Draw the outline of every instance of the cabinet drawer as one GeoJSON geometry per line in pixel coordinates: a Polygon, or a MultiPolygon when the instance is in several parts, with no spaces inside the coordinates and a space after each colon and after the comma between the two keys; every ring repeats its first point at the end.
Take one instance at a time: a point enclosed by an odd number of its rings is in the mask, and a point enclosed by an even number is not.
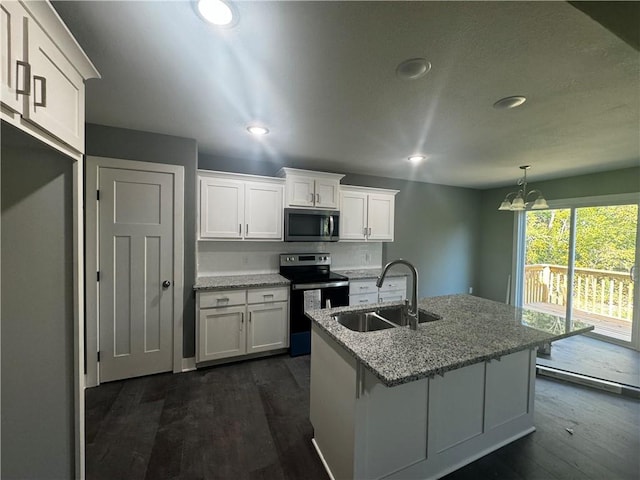
{"type": "Polygon", "coordinates": [[[365,304],[374,304],[378,302],[378,294],[376,290],[375,292],[362,294],[352,295],[349,296],[349,306],[355,306],[365,304]]]}
{"type": "Polygon", "coordinates": [[[406,292],[407,281],[406,277],[392,277],[394,278],[385,279],[380,289],[381,296],[383,293],[401,290],[406,292]]]}
{"type": "Polygon", "coordinates": [[[403,291],[397,291],[393,292],[381,293],[379,296],[379,302],[400,302],[405,300],[406,296],[403,291]]]}
{"type": "Polygon", "coordinates": [[[248,303],[250,304],[275,302],[288,300],[289,289],[285,287],[286,288],[277,288],[255,289],[248,289],[248,303]]]}
{"type": "Polygon", "coordinates": [[[237,305],[244,305],[246,301],[246,290],[230,290],[228,291],[207,291],[199,293],[200,305],[199,303],[200,308],[223,307],[237,305]]]}
{"type": "Polygon", "coordinates": [[[349,285],[349,291],[350,295],[357,295],[364,294],[373,293],[377,294],[378,290],[375,279],[370,280],[350,280],[349,285]]]}

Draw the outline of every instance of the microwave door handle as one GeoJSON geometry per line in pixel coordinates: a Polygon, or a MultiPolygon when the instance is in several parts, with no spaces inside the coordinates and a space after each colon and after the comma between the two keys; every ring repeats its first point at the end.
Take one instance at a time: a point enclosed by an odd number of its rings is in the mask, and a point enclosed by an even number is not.
{"type": "Polygon", "coordinates": [[[333,215],[330,215],[329,218],[329,236],[330,238],[333,237],[334,229],[334,219],[333,215]]]}

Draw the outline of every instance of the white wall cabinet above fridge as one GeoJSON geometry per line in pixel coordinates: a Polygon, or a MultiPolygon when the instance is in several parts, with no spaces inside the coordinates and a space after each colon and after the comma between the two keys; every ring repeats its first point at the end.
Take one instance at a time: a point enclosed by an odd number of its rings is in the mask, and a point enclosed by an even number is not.
{"type": "Polygon", "coordinates": [[[85,109],[85,97],[84,80],[101,76],[79,46],[49,2],[3,1],[0,5],[0,28],[1,32],[0,51],[2,59],[0,73],[1,118],[11,124],[75,159],[80,160],[84,151],[85,109]]]}
{"type": "Polygon", "coordinates": [[[281,241],[283,237],[283,205],[284,183],[281,179],[246,175],[199,171],[199,226],[198,239],[203,240],[268,240],[281,241]]]}
{"type": "Polygon", "coordinates": [[[340,180],[345,176],[343,175],[323,172],[317,172],[284,167],[276,174],[280,177],[284,177],[286,182],[286,207],[304,207],[322,209],[338,209],[339,203],[340,180]]]}
{"type": "Polygon", "coordinates": [[[340,241],[394,241],[394,218],[395,196],[399,191],[364,187],[350,186],[342,186],[340,193],[340,241]]]}

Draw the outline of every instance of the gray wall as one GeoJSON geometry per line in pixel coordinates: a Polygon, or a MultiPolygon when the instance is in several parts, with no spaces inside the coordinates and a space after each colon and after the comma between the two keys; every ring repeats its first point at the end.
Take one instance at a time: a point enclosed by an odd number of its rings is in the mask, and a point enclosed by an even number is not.
{"type": "MultiPolygon", "coordinates": [[[[477,249],[480,224],[479,220],[481,192],[476,190],[353,174],[347,174],[341,183],[346,184],[401,190],[396,197],[395,216],[395,242],[383,244],[383,262],[403,257],[415,264],[419,272],[419,296],[428,296],[453,293],[466,293],[473,283],[477,261],[477,249]]],[[[273,175],[282,165],[263,160],[259,161],[249,161],[218,157],[200,154],[198,167],[204,169],[263,175],[273,175]]],[[[332,169],[334,173],[343,173],[332,169]]]]}
{"type": "Polygon", "coordinates": [[[184,202],[185,208],[184,253],[184,293],[183,316],[184,320],[183,355],[186,358],[195,356],[195,305],[192,287],[195,279],[195,235],[196,229],[195,208],[197,145],[195,140],[172,136],[91,124],[86,124],[86,151],[88,155],[184,166],[185,170],[184,202]]]}
{"type": "Polygon", "coordinates": [[[1,177],[2,291],[1,358],[2,372],[2,460],[1,475],[2,479],[19,478],[74,478],[74,339],[72,201],[72,161],[30,139],[2,122],[1,177]]]}
{"type": "MultiPolygon", "coordinates": [[[[475,283],[478,287],[476,293],[482,297],[505,302],[508,277],[512,271],[514,213],[497,211],[498,206],[507,193],[517,189],[515,184],[510,187],[482,191],[480,217],[481,223],[479,260],[475,283]]],[[[636,167],[594,174],[578,176],[542,182],[532,182],[530,187],[540,189],[548,200],[552,200],[635,192],[640,191],[640,168],[636,167]]]]}

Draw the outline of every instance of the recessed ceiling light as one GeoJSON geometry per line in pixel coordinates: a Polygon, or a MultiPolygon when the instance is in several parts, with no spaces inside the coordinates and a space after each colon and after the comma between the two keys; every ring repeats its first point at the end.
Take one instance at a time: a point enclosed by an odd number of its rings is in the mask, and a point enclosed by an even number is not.
{"type": "Polygon", "coordinates": [[[493,108],[498,109],[510,109],[515,108],[522,105],[526,101],[526,97],[522,96],[509,96],[499,100],[493,104],[493,108]]]}
{"type": "Polygon", "coordinates": [[[415,164],[419,163],[426,159],[426,156],[421,154],[415,154],[410,156],[409,155],[408,160],[411,162],[415,164]]]}
{"type": "Polygon", "coordinates": [[[216,26],[228,27],[234,25],[234,11],[229,3],[221,0],[197,0],[197,11],[202,18],[208,22],[216,26]]]}
{"type": "Polygon", "coordinates": [[[253,126],[249,126],[247,127],[247,131],[253,135],[257,136],[261,136],[265,135],[269,133],[269,131],[266,127],[254,125],[253,126]]]}
{"type": "Polygon", "coordinates": [[[404,61],[399,64],[396,69],[396,75],[401,78],[408,80],[414,80],[420,78],[430,71],[432,65],[424,58],[413,58],[404,61]]]}

